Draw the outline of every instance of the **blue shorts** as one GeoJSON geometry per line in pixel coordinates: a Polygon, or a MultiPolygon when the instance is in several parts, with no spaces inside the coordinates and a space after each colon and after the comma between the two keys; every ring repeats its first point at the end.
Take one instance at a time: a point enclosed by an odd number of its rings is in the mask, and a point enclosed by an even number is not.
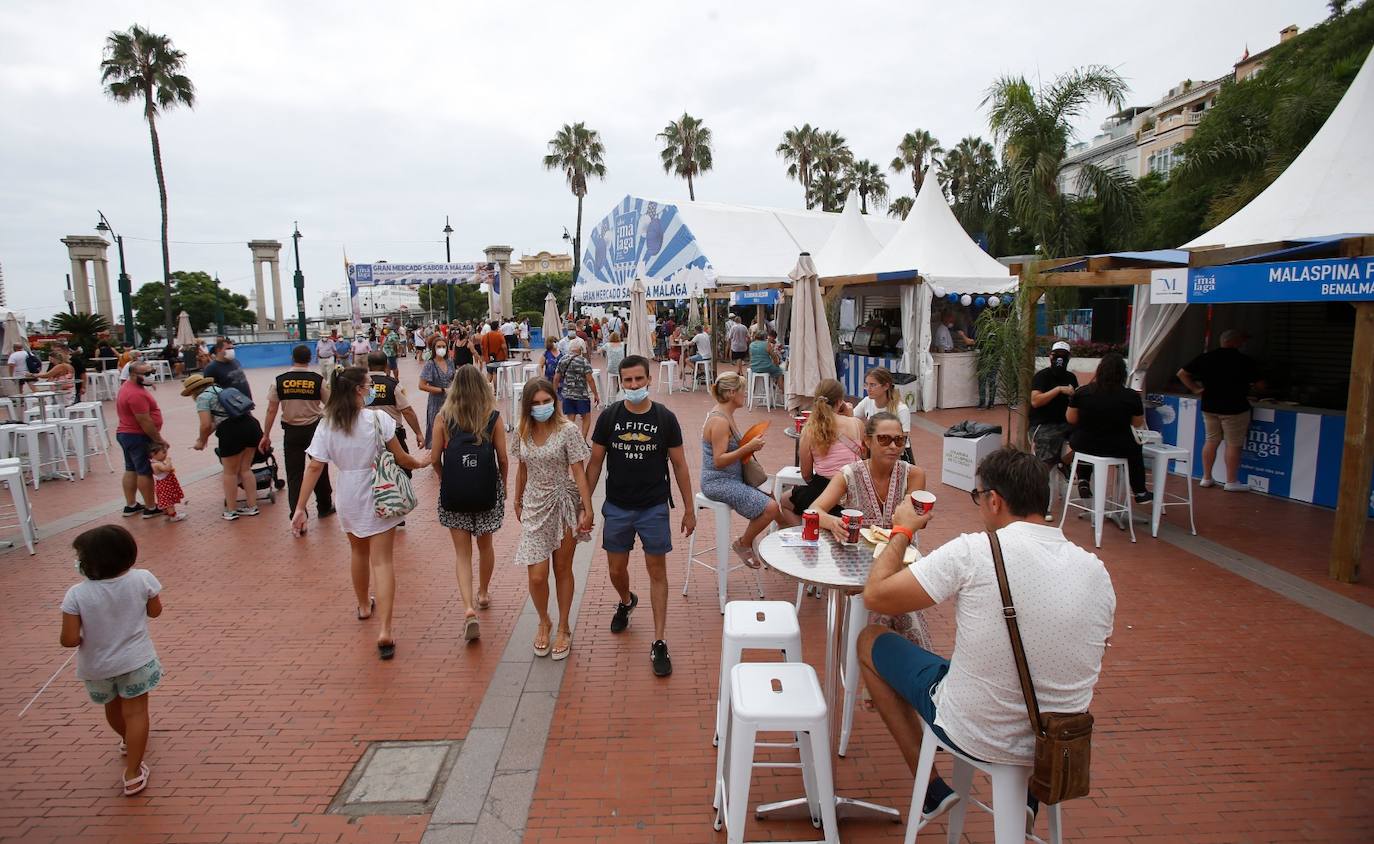
{"type": "Polygon", "coordinates": [[[117,698],[130,699],[138,697],[149,692],[158,685],[162,677],[162,667],[155,657],[152,661],[136,669],[114,677],[97,680],[83,680],[89,696],[94,703],[105,704],[117,698]]]}
{"type": "Polygon", "coordinates": [[[697,354],[693,354],[687,359],[691,362],[709,361],[711,358],[701,355],[697,354]]]}
{"type": "Polygon", "coordinates": [[[949,739],[943,728],[936,725],[936,708],[931,692],[949,670],[949,660],[921,648],[897,633],[889,632],[875,638],[872,648],[873,666],[881,678],[913,707],[944,744],[973,759],[949,739]]]}
{"type": "Polygon", "coordinates": [[[123,453],[125,470],[139,475],[152,476],[152,471],[149,454],[150,438],[144,434],[138,433],[125,433],[121,432],[116,434],[116,439],[120,446],[123,453]]]}
{"type": "Polygon", "coordinates": [[[565,416],[582,415],[589,415],[591,411],[591,403],[590,399],[576,399],[562,398],[562,412],[565,416]]]}
{"type": "Polygon", "coordinates": [[[606,500],[603,504],[602,514],[605,520],[602,532],[602,548],[608,552],[627,553],[633,550],[637,534],[646,554],[663,555],[672,551],[671,528],[668,503],[664,503],[650,508],[634,510],[621,508],[606,500]]]}
{"type": "Polygon", "coordinates": [[[398,365],[398,356],[387,356],[387,365],[389,369],[396,369],[398,365]]]}

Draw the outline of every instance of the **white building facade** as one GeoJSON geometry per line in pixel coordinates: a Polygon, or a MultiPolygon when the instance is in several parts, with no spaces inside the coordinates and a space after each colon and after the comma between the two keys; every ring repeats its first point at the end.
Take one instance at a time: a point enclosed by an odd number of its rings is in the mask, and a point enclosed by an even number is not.
{"type": "MultiPolygon", "coordinates": [[[[360,287],[359,294],[360,315],[364,321],[369,321],[374,317],[397,315],[416,314],[420,311],[419,294],[416,290],[401,286],[360,287]]],[[[322,318],[333,321],[351,319],[352,311],[347,291],[331,291],[320,300],[320,314],[322,318]]]]}

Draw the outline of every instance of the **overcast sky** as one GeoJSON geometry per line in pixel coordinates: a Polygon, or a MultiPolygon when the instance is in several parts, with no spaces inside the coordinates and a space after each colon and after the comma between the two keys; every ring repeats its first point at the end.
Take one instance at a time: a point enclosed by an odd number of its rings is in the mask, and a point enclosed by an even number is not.
{"type": "MultiPolygon", "coordinates": [[[[501,2],[497,3],[247,2],[224,3],[4,0],[0,15],[0,249],[9,306],[35,320],[64,308],[65,235],[92,234],[100,208],[123,235],[134,286],[159,278],[158,205],[148,134],[138,107],[103,97],[98,68],[105,35],[135,22],[169,36],[186,54],[198,104],[158,120],[169,190],[172,268],[217,273],[228,287],[246,295],[253,287],[248,239],[282,240],[285,311],[294,315],[289,235],[299,220],[308,311],[316,313],[321,295],[343,285],[342,260],[442,261],[444,216],[453,222],[453,260],[482,260],[482,247],[500,242],[521,252],[564,251],[562,227],[573,228],[576,205],[561,176],[540,167],[547,141],[563,123],[582,120],[603,135],[609,177],[589,186],[583,232],[627,193],[686,201],[686,185],[662,173],[655,134],[685,110],[705,120],[714,133],[715,170],[697,181],[697,199],[801,208],[801,191],[774,152],[784,129],[807,122],[842,133],[857,155],[887,165],[903,132],[924,127],[948,146],[967,135],[988,135],[982,97],[992,80],[1007,73],[1048,80],[1069,68],[1097,62],[1116,67],[1132,87],[1131,102],[1146,105],[1183,79],[1210,80],[1228,71],[1247,46],[1253,53],[1271,46],[1287,23],[1306,29],[1327,15],[1323,0],[1154,0],[1150,3],[990,0],[979,2],[739,2],[719,3],[501,2]]],[[[1089,138],[1109,109],[1096,106],[1079,128],[1089,138]]],[[[893,196],[911,192],[909,176],[888,173],[893,196]]],[[[110,248],[112,288],[118,264],[110,248]]]]}

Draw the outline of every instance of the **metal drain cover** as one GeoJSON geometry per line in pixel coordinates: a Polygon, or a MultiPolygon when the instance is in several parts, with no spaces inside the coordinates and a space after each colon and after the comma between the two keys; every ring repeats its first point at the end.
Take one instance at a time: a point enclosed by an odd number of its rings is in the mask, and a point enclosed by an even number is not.
{"type": "Polygon", "coordinates": [[[420,815],[432,813],[447,777],[461,750],[462,741],[385,741],[370,744],[330,804],[328,812],[353,816],[378,815],[420,815]]]}

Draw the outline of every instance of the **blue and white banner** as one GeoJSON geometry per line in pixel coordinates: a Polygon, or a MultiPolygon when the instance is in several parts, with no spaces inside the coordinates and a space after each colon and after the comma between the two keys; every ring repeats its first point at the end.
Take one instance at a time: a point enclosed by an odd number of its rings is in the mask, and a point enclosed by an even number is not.
{"type": "Polygon", "coordinates": [[[629,300],[629,284],[637,277],[644,279],[648,300],[677,300],[700,295],[703,290],[715,287],[715,271],[700,249],[695,238],[682,219],[676,206],[627,196],[589,231],[589,240],[573,290],[573,298],[578,302],[597,303],[629,300]]]}
{"type": "MultiPolygon", "coordinates": [[[[1324,414],[1258,407],[1253,410],[1238,477],[1254,491],[1332,508],[1336,506],[1340,475],[1345,419],[1341,414],[1324,414]]],[[[1147,425],[1162,434],[1164,442],[1182,446],[1193,453],[1192,473],[1195,478],[1202,478],[1201,454],[1205,436],[1199,401],[1195,398],[1172,395],[1151,395],[1162,404],[1147,409],[1147,425]]],[[[1214,480],[1225,481],[1224,452],[1219,455],[1214,468],[1214,480]]],[[[1374,488],[1371,484],[1369,516],[1374,517],[1374,488]]]]}
{"type": "Polygon", "coordinates": [[[731,304],[739,306],[760,305],[776,305],[780,297],[780,289],[766,289],[764,290],[742,290],[731,293],[731,304]]]}
{"type": "Polygon", "coordinates": [[[464,263],[350,263],[346,265],[351,287],[386,285],[415,286],[426,285],[488,284],[490,289],[500,294],[498,264],[488,262],[464,263]]]}
{"type": "Polygon", "coordinates": [[[1151,277],[1151,304],[1188,302],[1205,304],[1285,302],[1374,301],[1374,257],[1365,257],[1232,265],[1201,268],[1155,270],[1151,277]]]}

